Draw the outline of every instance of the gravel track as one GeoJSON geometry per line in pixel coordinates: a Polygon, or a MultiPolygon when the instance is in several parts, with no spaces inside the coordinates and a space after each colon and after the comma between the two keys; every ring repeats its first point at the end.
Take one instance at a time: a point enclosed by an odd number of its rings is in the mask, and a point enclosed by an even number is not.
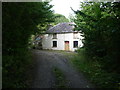
{"type": "MultiPolygon", "coordinates": [[[[56,67],[60,69],[63,73],[64,74],[67,81],[66,85],[70,87],[68,88],[93,88],[94,86],[84,77],[82,73],[79,72],[70,64],[68,59],[67,56],[59,52],[54,51],[40,50],[33,50],[35,64],[34,73],[34,77],[33,82],[31,86],[33,88],[53,88],[55,85],[55,81],[56,81],[54,73],[52,71],[54,67],[56,67]]],[[[71,52],[69,53],[73,53],[75,52],[71,52]]]]}

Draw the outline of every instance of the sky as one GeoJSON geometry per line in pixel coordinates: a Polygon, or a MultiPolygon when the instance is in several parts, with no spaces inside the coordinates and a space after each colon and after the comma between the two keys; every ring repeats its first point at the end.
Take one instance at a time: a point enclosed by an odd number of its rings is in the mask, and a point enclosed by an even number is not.
{"type": "Polygon", "coordinates": [[[67,19],[71,13],[72,15],[73,13],[73,12],[70,8],[71,6],[74,10],[78,10],[80,6],[80,2],[82,2],[82,0],[53,0],[49,3],[53,5],[54,5],[52,9],[53,11],[54,9],[55,13],[61,14],[65,16],[66,16],[67,19]]]}

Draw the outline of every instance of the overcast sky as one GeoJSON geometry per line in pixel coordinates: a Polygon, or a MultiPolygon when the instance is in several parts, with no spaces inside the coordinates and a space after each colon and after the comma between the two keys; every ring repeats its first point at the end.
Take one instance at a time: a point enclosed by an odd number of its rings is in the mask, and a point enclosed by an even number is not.
{"type": "Polygon", "coordinates": [[[72,15],[73,11],[69,8],[71,7],[75,10],[78,10],[80,6],[80,2],[82,2],[82,0],[53,0],[49,3],[53,5],[54,5],[52,9],[53,11],[54,9],[55,13],[58,13],[63,15],[67,17],[68,19],[70,12],[72,15]]]}

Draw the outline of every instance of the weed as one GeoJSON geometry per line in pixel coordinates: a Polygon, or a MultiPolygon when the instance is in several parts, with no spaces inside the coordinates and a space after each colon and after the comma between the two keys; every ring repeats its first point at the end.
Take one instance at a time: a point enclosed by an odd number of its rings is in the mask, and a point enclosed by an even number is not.
{"type": "Polygon", "coordinates": [[[84,73],[84,74],[90,81],[96,85],[96,87],[101,88],[116,88],[120,87],[118,84],[119,84],[119,79],[120,81],[119,75],[115,73],[110,73],[106,71],[102,68],[102,63],[97,60],[99,58],[97,58],[93,60],[90,60],[93,58],[88,58],[90,57],[86,56],[84,49],[81,49],[77,55],[75,55],[71,58],[71,62],[79,71],[84,73]]]}
{"type": "Polygon", "coordinates": [[[53,72],[55,75],[56,79],[56,83],[55,88],[69,88],[66,86],[66,82],[65,77],[62,71],[59,69],[55,67],[53,68],[53,72]]]}

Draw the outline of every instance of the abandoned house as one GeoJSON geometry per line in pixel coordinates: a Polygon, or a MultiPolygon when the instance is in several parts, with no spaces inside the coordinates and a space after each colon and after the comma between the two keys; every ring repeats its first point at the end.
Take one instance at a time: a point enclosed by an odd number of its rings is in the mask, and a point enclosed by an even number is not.
{"type": "Polygon", "coordinates": [[[42,48],[44,49],[59,50],[74,51],[79,47],[82,47],[83,45],[82,41],[83,37],[81,36],[82,34],[78,31],[74,31],[74,23],[60,23],[50,28],[46,31],[46,33],[42,39],[42,48]]]}

